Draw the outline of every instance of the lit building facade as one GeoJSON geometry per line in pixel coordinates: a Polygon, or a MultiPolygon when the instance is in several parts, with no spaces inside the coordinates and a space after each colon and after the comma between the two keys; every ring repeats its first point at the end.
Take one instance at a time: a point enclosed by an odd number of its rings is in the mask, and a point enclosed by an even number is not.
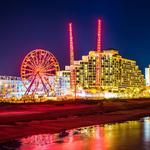
{"type": "MultiPolygon", "coordinates": [[[[24,84],[23,83],[21,78],[20,77],[8,76],[0,76],[0,97],[4,97],[6,98],[13,97],[20,98],[25,94],[27,89],[26,89],[24,84]]],[[[50,76],[49,78],[49,82],[51,86],[51,89],[49,89],[50,91],[49,96],[56,96],[67,95],[70,90],[70,72],[68,71],[60,71],[58,76],[50,76]]],[[[43,95],[45,94],[42,85],[39,85],[41,90],[33,94],[37,95],[43,95]]],[[[29,82],[25,81],[26,87],[29,87],[29,82]]],[[[29,95],[32,94],[32,91],[30,91],[29,95]]],[[[35,88],[34,84],[33,86],[33,90],[35,88]]]]}
{"type": "Polygon", "coordinates": [[[94,92],[99,91],[118,92],[131,91],[137,88],[138,89],[144,87],[145,85],[144,75],[142,75],[141,71],[137,65],[136,66],[136,61],[127,59],[122,57],[116,50],[112,49],[113,50],[105,50],[99,55],[99,52],[95,51],[90,51],[88,56],[82,56],[82,60],[76,61],[74,62],[74,66],[76,73],[76,88],[81,87],[86,90],[89,91],[94,92]],[[101,61],[100,82],[100,87],[97,87],[96,80],[96,64],[99,56],[100,57],[101,57],[101,61]]]}
{"type": "Polygon", "coordinates": [[[102,89],[107,90],[116,90],[114,89],[121,90],[125,90],[128,88],[139,88],[145,86],[145,83],[144,76],[139,68],[136,64],[136,61],[127,59],[121,57],[123,56],[119,55],[118,51],[114,50],[107,50],[102,53],[102,66],[101,79],[101,83],[102,89]]]}
{"type": "Polygon", "coordinates": [[[0,76],[0,97],[18,97],[18,98],[22,96],[25,92],[26,89],[25,88],[22,82],[20,77],[8,76],[0,76]]]}
{"type": "Polygon", "coordinates": [[[57,96],[62,96],[70,94],[68,93],[70,90],[70,71],[66,70],[62,70],[64,71],[60,71],[59,74],[58,81],[59,79],[58,83],[58,87],[60,87],[56,89],[57,93],[57,96]]]}

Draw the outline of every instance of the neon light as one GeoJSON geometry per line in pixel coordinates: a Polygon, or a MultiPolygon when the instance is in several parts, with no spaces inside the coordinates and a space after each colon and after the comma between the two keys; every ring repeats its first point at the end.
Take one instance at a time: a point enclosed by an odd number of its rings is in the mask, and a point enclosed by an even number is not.
{"type": "Polygon", "coordinates": [[[73,40],[72,27],[72,23],[69,23],[69,38],[70,46],[69,44],[70,48],[70,65],[73,65],[74,63],[74,53],[73,40]]]}
{"type": "Polygon", "coordinates": [[[49,77],[52,76],[56,76],[58,71],[60,70],[58,62],[54,55],[48,51],[46,51],[42,49],[36,49],[27,54],[22,63],[21,68],[21,76],[23,83],[25,86],[27,90],[26,89],[25,95],[28,95],[38,93],[42,91],[45,92],[42,94],[46,94],[48,95],[55,90],[51,88],[51,84],[49,82],[49,77]],[[26,82],[30,83],[28,84],[30,85],[26,85],[26,82]]]}
{"type": "Polygon", "coordinates": [[[98,19],[97,33],[97,51],[101,51],[102,47],[101,42],[102,42],[101,37],[101,24],[102,24],[100,19],[98,19]]]}
{"type": "Polygon", "coordinates": [[[71,89],[73,89],[75,93],[75,98],[76,96],[76,73],[73,66],[74,64],[74,53],[73,40],[73,36],[72,23],[69,23],[69,38],[70,46],[69,44],[70,48],[70,67],[71,65],[70,72],[70,85],[71,89]]]}
{"type": "Polygon", "coordinates": [[[97,29],[97,50],[98,54],[96,62],[96,84],[98,88],[101,86],[101,74],[100,76],[101,72],[101,57],[100,53],[102,49],[101,42],[101,21],[99,18],[98,20],[97,24],[98,22],[97,29]]]}

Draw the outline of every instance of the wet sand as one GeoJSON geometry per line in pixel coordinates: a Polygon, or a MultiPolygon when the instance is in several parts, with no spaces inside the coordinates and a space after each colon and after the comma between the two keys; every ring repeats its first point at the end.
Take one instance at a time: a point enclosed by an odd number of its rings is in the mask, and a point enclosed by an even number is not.
{"type": "Polygon", "coordinates": [[[63,131],[67,129],[77,128],[85,126],[96,125],[108,123],[120,122],[128,120],[133,120],[142,117],[146,116],[150,116],[150,99],[136,99],[132,100],[109,100],[103,101],[103,105],[101,105],[101,101],[88,101],[88,103],[84,101],[70,102],[51,103],[29,104],[0,104],[0,142],[2,142],[13,138],[17,138],[30,135],[37,134],[51,133],[55,133],[63,131]]]}

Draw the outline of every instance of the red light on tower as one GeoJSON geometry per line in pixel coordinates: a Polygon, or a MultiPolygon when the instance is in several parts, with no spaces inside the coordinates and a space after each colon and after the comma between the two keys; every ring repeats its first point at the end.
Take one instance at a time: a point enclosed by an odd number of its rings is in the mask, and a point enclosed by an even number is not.
{"type": "Polygon", "coordinates": [[[72,88],[75,92],[75,96],[76,94],[76,85],[75,87],[76,83],[76,75],[75,70],[73,64],[74,66],[74,49],[73,40],[73,36],[72,23],[69,23],[69,42],[70,56],[70,84],[71,90],[72,88]]]}
{"type": "Polygon", "coordinates": [[[101,38],[101,24],[102,24],[100,19],[98,19],[97,33],[97,51],[99,51],[99,52],[102,50],[101,41],[102,43],[101,38]]]}
{"type": "Polygon", "coordinates": [[[73,40],[72,26],[72,23],[69,23],[69,40],[70,44],[69,42],[70,50],[70,65],[73,65],[74,63],[74,53],[73,40]]]}
{"type": "Polygon", "coordinates": [[[97,49],[96,50],[98,53],[96,64],[96,84],[98,88],[101,86],[101,53],[102,49],[101,38],[101,24],[102,24],[100,19],[98,19],[98,20],[97,24],[98,22],[97,27],[97,49]]]}

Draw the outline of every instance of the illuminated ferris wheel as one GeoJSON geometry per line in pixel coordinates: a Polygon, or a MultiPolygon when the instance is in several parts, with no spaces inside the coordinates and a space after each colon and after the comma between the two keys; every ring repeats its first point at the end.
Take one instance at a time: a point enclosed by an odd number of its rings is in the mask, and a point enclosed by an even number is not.
{"type": "Polygon", "coordinates": [[[50,94],[48,93],[54,90],[53,86],[58,72],[60,69],[59,64],[57,60],[52,53],[49,52],[42,49],[36,49],[27,54],[22,63],[21,68],[21,76],[24,86],[25,84],[26,90],[25,94],[30,94],[41,93],[50,94]]]}

